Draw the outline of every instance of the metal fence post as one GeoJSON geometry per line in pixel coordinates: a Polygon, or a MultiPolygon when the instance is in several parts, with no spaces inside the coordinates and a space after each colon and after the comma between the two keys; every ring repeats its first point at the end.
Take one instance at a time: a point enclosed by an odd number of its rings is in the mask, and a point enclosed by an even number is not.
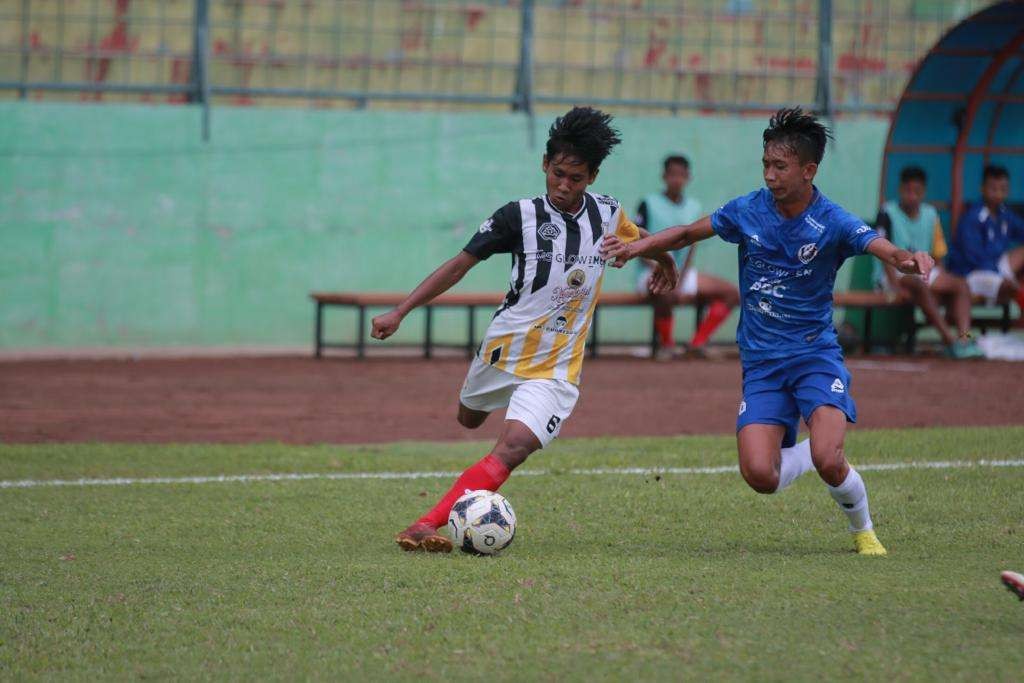
{"type": "Polygon", "coordinates": [[[819,0],[819,24],[818,63],[816,85],[816,104],[819,114],[827,117],[832,115],[832,93],[831,88],[833,47],[832,46],[832,0],[819,0]]]}
{"type": "Polygon", "coordinates": [[[527,119],[529,143],[532,148],[535,144],[535,133],[533,103],[533,46],[534,0],[523,0],[521,11],[520,53],[514,94],[512,106],[512,111],[521,111],[525,113],[527,119]]]}
{"type": "Polygon", "coordinates": [[[30,0],[22,0],[21,7],[21,52],[19,82],[20,86],[18,90],[19,99],[26,99],[27,95],[27,91],[26,84],[28,80],[28,74],[30,47],[30,39],[29,35],[30,25],[30,0]]]}
{"type": "Polygon", "coordinates": [[[194,23],[193,63],[192,68],[192,83],[193,91],[189,99],[200,103],[202,107],[202,138],[204,142],[208,142],[210,137],[210,95],[209,72],[209,0],[196,0],[194,23]]]}

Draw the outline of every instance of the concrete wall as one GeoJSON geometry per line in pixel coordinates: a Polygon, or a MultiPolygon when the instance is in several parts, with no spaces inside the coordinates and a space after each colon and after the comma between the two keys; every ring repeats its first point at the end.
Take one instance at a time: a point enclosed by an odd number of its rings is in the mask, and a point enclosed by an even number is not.
{"type": "MultiPolygon", "coordinates": [[[[509,114],[420,113],[221,108],[214,110],[212,143],[199,142],[199,111],[189,107],[162,106],[1,103],[0,122],[0,347],[293,345],[309,342],[312,308],[305,295],[311,290],[406,290],[462,246],[481,221],[506,200],[543,192],[540,160],[548,119],[537,120],[536,147],[530,148],[526,118],[509,114]]],[[[593,189],[619,197],[632,208],[642,194],[658,186],[661,158],[669,151],[684,151],[695,163],[691,192],[709,209],[760,184],[760,118],[625,118],[618,119],[625,142],[606,163],[593,189]]],[[[837,122],[837,143],[827,154],[818,183],[829,196],[862,215],[874,214],[885,122],[869,120],[837,122]]],[[[471,272],[460,289],[504,291],[509,261],[497,256],[471,272]]],[[[645,339],[648,314],[621,312],[602,319],[602,330],[613,337],[645,339]]],[[[735,251],[723,243],[709,243],[698,252],[698,266],[734,277],[735,251]]],[[[457,339],[464,329],[460,318],[454,314],[439,319],[438,336],[457,339]]],[[[631,289],[636,271],[610,273],[608,289],[631,289]]],[[[351,335],[352,320],[338,313],[328,327],[332,335],[351,335]]],[[[404,339],[416,339],[421,327],[411,318],[404,339]]]]}

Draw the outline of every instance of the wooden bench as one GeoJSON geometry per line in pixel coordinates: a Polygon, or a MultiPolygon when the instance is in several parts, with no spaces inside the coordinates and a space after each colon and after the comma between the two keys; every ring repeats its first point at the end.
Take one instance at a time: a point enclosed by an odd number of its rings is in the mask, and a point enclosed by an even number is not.
{"type": "MultiPolygon", "coordinates": [[[[314,356],[320,359],[324,348],[355,349],[357,357],[365,357],[367,329],[367,310],[373,308],[391,308],[400,303],[407,296],[402,293],[336,293],[314,292],[309,294],[315,305],[314,356]],[[329,307],[355,308],[357,312],[356,334],[353,342],[324,341],[324,310],[329,307]]],[[[503,300],[503,295],[495,293],[448,293],[440,296],[424,307],[424,333],[422,347],[424,358],[430,358],[435,348],[444,346],[464,348],[470,358],[475,352],[478,341],[476,331],[476,309],[480,307],[496,310],[503,300]],[[433,308],[463,308],[467,311],[466,326],[466,341],[462,344],[438,344],[433,339],[433,308]]],[[[600,309],[607,307],[622,307],[651,306],[649,299],[637,293],[623,292],[601,293],[593,318],[587,348],[591,357],[597,357],[598,351],[600,309]]],[[[677,295],[676,304],[682,306],[694,306],[697,320],[701,320],[706,302],[696,297],[677,295]]],[[[659,345],[657,337],[652,328],[651,341],[652,355],[659,345]]]]}
{"type": "MultiPolygon", "coordinates": [[[[392,308],[405,298],[405,293],[338,293],[314,292],[309,294],[315,305],[315,358],[321,358],[325,348],[355,349],[358,358],[365,357],[367,329],[367,310],[373,308],[392,308]],[[353,342],[324,341],[324,314],[327,307],[355,308],[357,312],[356,334],[353,342]]],[[[425,316],[424,335],[422,345],[423,357],[431,358],[434,348],[443,346],[464,348],[470,358],[476,350],[476,308],[496,309],[503,300],[503,295],[495,293],[450,293],[439,296],[423,308],[425,316]],[[466,340],[463,344],[438,344],[433,339],[433,308],[465,308],[467,313],[466,340]]],[[[871,291],[848,291],[834,294],[835,308],[858,308],[864,311],[863,351],[868,354],[873,347],[872,328],[872,312],[877,309],[906,309],[913,321],[906,345],[907,352],[912,353],[916,344],[917,331],[928,324],[918,322],[914,316],[913,304],[902,298],[871,291]]],[[[601,293],[593,318],[588,346],[589,356],[598,356],[600,309],[607,307],[651,307],[650,299],[637,293],[623,292],[601,293]]],[[[1000,317],[984,316],[974,318],[973,323],[984,332],[990,327],[999,326],[1005,333],[1010,327],[1010,304],[1003,304],[1000,317]]],[[[707,301],[696,297],[677,295],[676,306],[694,306],[697,323],[701,320],[707,301]]],[[[652,326],[650,342],[652,357],[658,348],[657,335],[652,326]]],[[[984,301],[976,300],[976,305],[982,305],[984,301]]]]}
{"type": "MultiPolygon", "coordinates": [[[[864,353],[870,353],[873,347],[872,328],[873,311],[880,309],[905,309],[911,322],[908,336],[905,345],[908,355],[914,352],[918,330],[930,326],[930,322],[918,322],[915,312],[916,305],[906,298],[873,291],[847,291],[834,294],[833,300],[835,308],[856,308],[864,310],[864,327],[862,346],[864,353]]],[[[984,315],[972,317],[972,325],[979,328],[984,333],[988,328],[999,326],[1004,333],[1008,331],[1011,324],[1009,303],[1000,304],[1000,316],[984,315]]],[[[985,300],[977,296],[972,303],[976,306],[985,306],[985,300]]]]}

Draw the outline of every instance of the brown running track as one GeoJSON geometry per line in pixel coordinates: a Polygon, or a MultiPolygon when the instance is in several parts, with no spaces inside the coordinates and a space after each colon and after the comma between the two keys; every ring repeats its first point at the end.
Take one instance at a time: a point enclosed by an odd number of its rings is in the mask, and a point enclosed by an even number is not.
{"type": "MultiPolygon", "coordinates": [[[[0,442],[221,442],[358,443],[403,440],[462,440],[494,438],[501,421],[498,415],[473,433],[455,423],[457,397],[467,365],[466,360],[372,359],[367,360],[290,358],[266,358],[32,361],[0,363],[0,442]]],[[[562,437],[732,433],[739,398],[740,370],[737,360],[654,363],[646,359],[606,359],[586,362],[580,402],[563,429],[562,437]]],[[[934,359],[853,359],[850,363],[861,428],[1019,424],[1024,403],[1024,365],[998,362],[957,362],[934,359]]]]}

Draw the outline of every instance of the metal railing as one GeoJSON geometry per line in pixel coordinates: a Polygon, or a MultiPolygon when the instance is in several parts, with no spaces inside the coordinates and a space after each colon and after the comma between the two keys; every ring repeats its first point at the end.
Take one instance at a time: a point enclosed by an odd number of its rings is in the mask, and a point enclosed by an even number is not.
{"type": "Polygon", "coordinates": [[[129,100],[243,105],[305,102],[321,106],[513,108],[522,111],[582,102],[639,110],[723,112],[764,111],[785,103],[801,103],[828,113],[889,112],[917,61],[951,23],[991,2],[978,0],[447,0],[10,0],[0,6],[0,96],[40,99],[129,100]]]}

